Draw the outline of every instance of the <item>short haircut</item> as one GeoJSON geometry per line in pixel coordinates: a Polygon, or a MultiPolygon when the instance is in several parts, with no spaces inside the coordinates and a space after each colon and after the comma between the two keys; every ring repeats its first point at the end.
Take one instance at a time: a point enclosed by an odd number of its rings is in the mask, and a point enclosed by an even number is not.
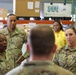
{"type": "Polygon", "coordinates": [[[47,26],[43,26],[42,24],[42,26],[40,25],[38,26],[37,26],[32,29],[31,30],[29,35],[29,39],[31,44],[33,54],[36,55],[46,55],[50,54],[54,46],[55,40],[54,33],[51,27],[47,26]]]}
{"type": "Polygon", "coordinates": [[[10,13],[12,14],[7,15],[7,19],[9,16],[15,16],[17,15],[10,13]]]}

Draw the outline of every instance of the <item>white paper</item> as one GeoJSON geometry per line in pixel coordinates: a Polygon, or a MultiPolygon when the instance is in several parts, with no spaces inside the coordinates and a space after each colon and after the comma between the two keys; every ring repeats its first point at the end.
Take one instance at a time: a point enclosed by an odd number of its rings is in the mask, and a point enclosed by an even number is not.
{"type": "Polygon", "coordinates": [[[28,9],[33,9],[33,2],[28,2],[28,9]]]}
{"type": "Polygon", "coordinates": [[[35,8],[39,8],[40,4],[40,2],[39,1],[35,1],[35,8]]]}
{"type": "Polygon", "coordinates": [[[39,10],[36,9],[35,12],[38,13],[39,13],[39,10]]]}

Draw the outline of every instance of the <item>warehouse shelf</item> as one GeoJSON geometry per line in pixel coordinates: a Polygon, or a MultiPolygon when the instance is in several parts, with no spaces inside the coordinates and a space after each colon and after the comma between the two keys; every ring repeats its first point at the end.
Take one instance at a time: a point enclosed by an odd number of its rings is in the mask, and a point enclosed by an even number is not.
{"type": "MultiPolygon", "coordinates": [[[[37,24],[53,24],[54,20],[17,20],[17,24],[27,24],[31,22],[33,22],[37,24]]],[[[73,21],[67,20],[60,20],[61,23],[67,25],[73,25],[73,21]]],[[[0,22],[3,22],[3,24],[7,24],[6,20],[0,20],[0,22]]]]}

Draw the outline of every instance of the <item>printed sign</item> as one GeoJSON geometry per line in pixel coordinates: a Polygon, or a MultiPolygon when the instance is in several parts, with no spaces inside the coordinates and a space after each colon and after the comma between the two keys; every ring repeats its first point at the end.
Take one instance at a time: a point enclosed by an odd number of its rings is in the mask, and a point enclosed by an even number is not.
{"type": "Polygon", "coordinates": [[[62,3],[54,3],[52,4],[48,3],[44,3],[44,17],[50,17],[48,16],[53,17],[71,17],[71,12],[72,12],[71,8],[71,4],[67,4],[65,5],[62,3]]]}

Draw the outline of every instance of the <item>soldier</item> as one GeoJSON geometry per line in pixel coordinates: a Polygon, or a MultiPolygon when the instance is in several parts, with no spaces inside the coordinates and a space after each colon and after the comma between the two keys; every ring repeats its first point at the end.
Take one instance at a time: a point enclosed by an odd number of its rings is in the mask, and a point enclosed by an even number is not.
{"type": "MultiPolygon", "coordinates": [[[[1,30],[0,33],[2,33],[6,35],[7,40],[7,44],[6,55],[6,59],[11,61],[12,63],[13,64],[9,66],[12,66],[13,69],[15,67],[19,64],[17,64],[20,60],[20,62],[29,56],[29,54],[27,51],[25,55],[27,57],[22,56],[22,51],[21,51],[23,43],[25,42],[26,44],[27,38],[26,33],[21,29],[19,29],[15,26],[17,25],[16,22],[17,22],[16,15],[14,14],[9,14],[7,17],[7,27],[3,29],[2,28],[2,32],[1,30]]],[[[10,62],[9,63],[10,65],[10,62]]]]}
{"type": "Polygon", "coordinates": [[[56,50],[55,41],[55,39],[53,31],[49,26],[39,26],[41,25],[38,26],[33,28],[30,32],[28,36],[28,44],[30,51],[30,57],[29,62],[24,62],[18,67],[7,73],[6,75],[75,75],[69,71],[64,69],[60,67],[59,67],[52,62],[53,55],[56,50]]]}
{"type": "Polygon", "coordinates": [[[58,50],[57,53],[55,55],[54,62],[58,65],[66,69],[71,71],[76,75],[76,29],[74,27],[70,27],[66,29],[65,32],[67,43],[67,45],[63,46],[60,50],[59,48],[59,52],[58,50]]]}
{"type": "Polygon", "coordinates": [[[6,59],[5,52],[7,46],[7,42],[6,38],[4,34],[0,34],[0,75],[4,75],[7,71],[6,59]]]}

